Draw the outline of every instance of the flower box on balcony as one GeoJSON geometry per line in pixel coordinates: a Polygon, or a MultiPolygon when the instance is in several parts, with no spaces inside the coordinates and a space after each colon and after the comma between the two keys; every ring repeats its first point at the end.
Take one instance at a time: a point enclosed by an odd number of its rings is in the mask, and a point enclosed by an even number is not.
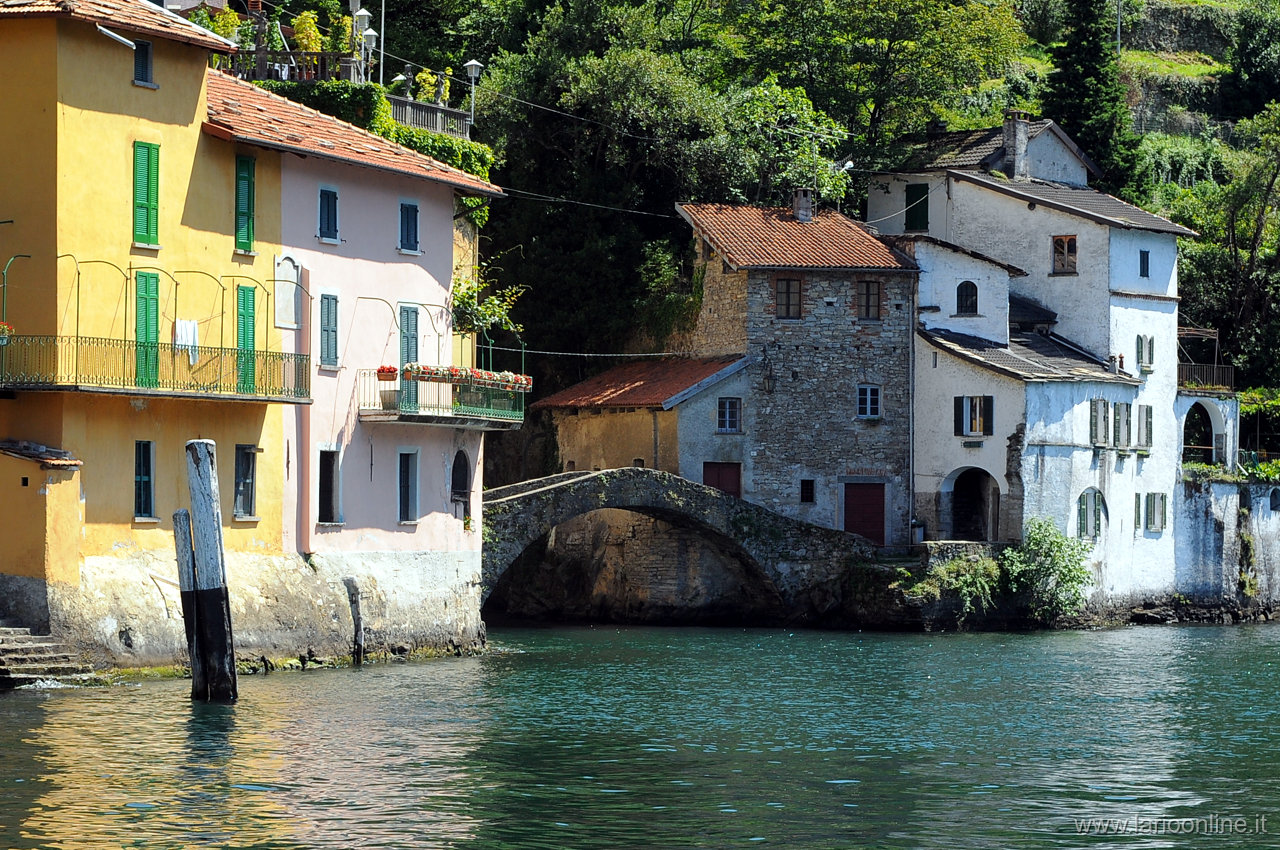
{"type": "Polygon", "coordinates": [[[376,377],[378,381],[390,382],[395,380],[399,371],[396,367],[388,366],[380,366],[376,371],[376,377]]]}

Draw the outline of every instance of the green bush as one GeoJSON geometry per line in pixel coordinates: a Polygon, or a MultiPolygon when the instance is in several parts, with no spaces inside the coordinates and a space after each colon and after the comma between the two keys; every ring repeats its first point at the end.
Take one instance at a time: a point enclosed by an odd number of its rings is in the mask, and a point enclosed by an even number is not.
{"type": "Polygon", "coordinates": [[[1038,623],[1049,625],[1063,615],[1076,613],[1082,609],[1085,601],[1084,590],[1091,580],[1091,572],[1084,562],[1091,548],[1088,542],[1068,537],[1059,530],[1052,520],[1038,517],[1028,520],[1024,527],[1023,544],[1006,550],[999,556],[1004,579],[1008,592],[1026,598],[1031,618],[1038,623]]]}
{"type": "Polygon", "coordinates": [[[984,612],[993,606],[993,598],[1000,585],[1000,566],[994,559],[974,555],[965,557],[958,557],[930,567],[923,579],[903,591],[907,596],[937,600],[944,594],[955,594],[961,602],[961,612],[957,619],[957,625],[962,625],[967,617],[976,610],[984,612]]]}

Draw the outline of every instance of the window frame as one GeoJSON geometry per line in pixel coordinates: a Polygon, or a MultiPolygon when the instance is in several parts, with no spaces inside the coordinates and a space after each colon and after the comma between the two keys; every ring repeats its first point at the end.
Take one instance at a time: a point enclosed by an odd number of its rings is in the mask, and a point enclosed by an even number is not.
{"type": "Polygon", "coordinates": [[[339,525],[343,523],[341,491],[341,450],[335,445],[321,445],[318,450],[317,479],[317,522],[323,525],[339,525]],[[324,496],[326,469],[332,469],[332,480],[330,484],[330,498],[327,506],[324,496]],[[326,455],[332,456],[331,466],[327,466],[326,455]]]}
{"type": "Polygon", "coordinates": [[[1078,275],[1078,245],[1077,236],[1072,234],[1064,234],[1051,236],[1051,275],[1078,275]]]}
{"type": "Polygon", "coordinates": [[[1144,525],[1144,531],[1155,533],[1162,533],[1167,526],[1167,494],[1160,492],[1148,492],[1145,498],[1146,515],[1144,525]]]}
{"type": "Polygon", "coordinates": [[[420,255],[420,207],[417,201],[402,199],[399,204],[400,216],[399,228],[398,251],[403,254],[414,255],[420,255]],[[411,224],[411,234],[405,224],[411,224]],[[405,217],[408,211],[412,212],[411,217],[405,217]],[[408,241],[406,237],[412,237],[408,241]]]}
{"type": "Polygon", "coordinates": [[[256,507],[257,457],[263,448],[255,444],[237,444],[235,446],[234,466],[233,517],[238,520],[257,520],[256,507]]]}
{"type": "Polygon", "coordinates": [[[159,168],[159,144],[135,140],[133,146],[133,243],[139,247],[159,248],[158,232],[159,168]]]}
{"type": "Polygon", "coordinates": [[[339,297],[337,293],[321,291],[319,295],[320,304],[318,328],[319,332],[319,366],[327,368],[337,368],[339,364],[338,345],[339,297]]]}
{"type": "Polygon", "coordinates": [[[1146,249],[1139,249],[1139,278],[1150,278],[1150,250],[1146,249]]]}
{"type": "Polygon", "coordinates": [[[775,277],[774,282],[774,313],[776,318],[785,321],[798,321],[803,319],[803,279],[798,277],[775,277]]]}
{"type": "Polygon", "coordinates": [[[1132,407],[1131,403],[1117,402],[1111,405],[1112,427],[1111,442],[1117,449],[1128,449],[1133,445],[1132,414],[1132,407]]]}
{"type": "Polygon", "coordinates": [[[235,250],[248,254],[254,253],[254,231],[256,196],[256,158],[242,154],[235,157],[234,219],[233,232],[235,250]]]}
{"type": "Polygon", "coordinates": [[[882,399],[882,385],[870,384],[859,384],[856,388],[856,416],[860,419],[879,419],[883,416],[882,399]]]}
{"type": "Polygon", "coordinates": [[[154,79],[154,46],[152,41],[146,40],[134,39],[134,57],[133,84],[143,88],[158,89],[154,79]]]}
{"type": "Polygon", "coordinates": [[[1139,334],[1136,337],[1136,345],[1139,371],[1144,374],[1154,371],[1154,336],[1139,334]]]}
{"type": "Polygon", "coordinates": [[[1153,406],[1138,404],[1137,409],[1137,437],[1135,445],[1140,450],[1149,450],[1153,444],[1153,406]]]}
{"type": "Polygon", "coordinates": [[[799,502],[802,504],[816,504],[816,479],[800,479],[799,485],[799,502]]]}
{"type": "Polygon", "coordinates": [[[397,515],[399,524],[416,524],[420,516],[420,488],[419,484],[420,472],[420,449],[416,447],[402,447],[397,450],[397,515]],[[406,460],[409,461],[408,475],[406,475],[406,460]]]}
{"type": "Polygon", "coordinates": [[[855,298],[856,316],[859,321],[866,322],[882,322],[882,315],[881,302],[884,296],[884,289],[881,281],[872,279],[862,279],[855,282],[855,298]]]}
{"type": "Polygon", "coordinates": [[[1109,400],[1101,398],[1094,398],[1089,401],[1090,418],[1089,431],[1090,444],[1095,447],[1104,447],[1110,444],[1110,419],[1111,413],[1109,400]]]}
{"type": "Polygon", "coordinates": [[[929,203],[930,187],[928,183],[907,183],[904,188],[904,231],[914,233],[925,232],[929,231],[929,203]]]}
{"type": "Polygon", "coordinates": [[[1084,490],[1077,499],[1077,535],[1078,539],[1097,541],[1102,535],[1103,527],[1107,512],[1105,498],[1098,488],[1091,487],[1084,490]]]}
{"type": "Polygon", "coordinates": [[[334,186],[322,185],[318,188],[317,240],[326,244],[340,244],[340,197],[338,188],[334,186]],[[326,206],[326,196],[332,196],[331,210],[332,230],[326,231],[325,227],[327,223],[326,206]]]}
{"type": "Polygon", "coordinates": [[[994,436],[994,395],[976,395],[953,396],[954,424],[955,436],[968,438],[994,436]]]}
{"type": "Polygon", "coordinates": [[[742,397],[718,397],[717,402],[717,411],[716,434],[742,434],[742,397]]]}
{"type": "Polygon", "coordinates": [[[155,442],[150,440],[135,440],[135,455],[134,500],[133,514],[135,520],[152,520],[157,519],[155,503],[155,442]],[[145,465],[145,470],[139,467],[145,465]]]}
{"type": "Polygon", "coordinates": [[[963,280],[956,286],[956,305],[955,316],[979,316],[978,288],[976,282],[969,280],[963,280]]]}

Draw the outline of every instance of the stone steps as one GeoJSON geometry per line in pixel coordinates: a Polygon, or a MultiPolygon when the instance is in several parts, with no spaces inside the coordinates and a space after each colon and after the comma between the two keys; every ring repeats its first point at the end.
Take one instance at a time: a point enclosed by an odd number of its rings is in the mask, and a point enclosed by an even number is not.
{"type": "Polygon", "coordinates": [[[91,671],[69,648],[48,636],[32,635],[29,629],[10,622],[0,621],[0,690],[51,682],[66,683],[82,683],[92,678],[91,671]]]}

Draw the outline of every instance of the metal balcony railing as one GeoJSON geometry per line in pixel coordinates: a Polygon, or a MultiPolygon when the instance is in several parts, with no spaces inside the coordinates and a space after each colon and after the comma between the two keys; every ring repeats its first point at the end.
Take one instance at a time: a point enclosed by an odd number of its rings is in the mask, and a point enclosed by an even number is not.
{"type": "Polygon", "coordinates": [[[469,140],[470,122],[468,112],[453,109],[437,104],[421,102],[398,96],[386,95],[392,107],[392,118],[402,125],[428,130],[436,133],[445,134],[469,140]]]}
{"type": "Polygon", "coordinates": [[[243,398],[282,401],[304,401],[310,398],[310,364],[309,355],[259,350],[247,350],[200,346],[190,347],[164,343],[149,344],[126,340],[93,337],[14,335],[0,349],[0,387],[7,389],[97,389],[243,398]]]}
{"type": "Polygon", "coordinates": [[[1199,388],[1219,390],[1234,390],[1234,366],[1206,365],[1191,363],[1178,363],[1178,387],[1183,388],[1199,388]]]}
{"type": "Polygon", "coordinates": [[[237,77],[250,81],[267,80],[329,80],[342,78],[344,65],[356,61],[351,55],[338,52],[311,52],[267,50],[257,51],[240,51],[230,56],[218,56],[213,58],[237,77]]]}
{"type": "Polygon", "coordinates": [[[359,410],[395,412],[402,414],[494,420],[500,422],[523,422],[526,390],[487,386],[471,379],[453,380],[447,382],[408,380],[399,375],[390,380],[380,380],[373,369],[357,370],[357,398],[359,410]]]}

